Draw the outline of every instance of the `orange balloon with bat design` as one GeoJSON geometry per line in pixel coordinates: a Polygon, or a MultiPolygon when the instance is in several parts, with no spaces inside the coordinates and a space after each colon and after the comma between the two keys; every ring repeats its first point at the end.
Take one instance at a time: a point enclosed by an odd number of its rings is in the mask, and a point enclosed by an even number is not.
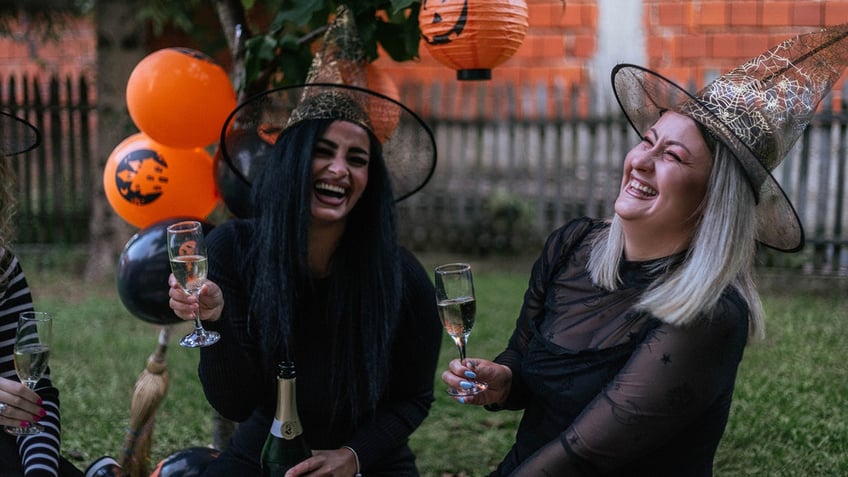
{"type": "Polygon", "coordinates": [[[181,216],[204,219],[215,209],[220,199],[214,175],[214,159],[204,148],[180,149],[166,146],[154,141],[144,133],[137,133],[125,139],[110,154],[103,172],[103,186],[110,206],[120,217],[133,226],[141,228],[170,217],[181,216]]]}

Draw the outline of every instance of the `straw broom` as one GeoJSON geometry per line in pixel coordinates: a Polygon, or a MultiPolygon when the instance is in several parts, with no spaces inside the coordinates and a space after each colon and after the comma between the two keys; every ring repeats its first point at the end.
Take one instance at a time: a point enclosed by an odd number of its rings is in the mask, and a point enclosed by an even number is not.
{"type": "Polygon", "coordinates": [[[157,348],[149,357],[145,368],[140,375],[135,385],[131,403],[129,424],[119,462],[126,477],[146,477],[149,473],[149,461],[151,441],[156,411],[167,393],[169,382],[166,357],[167,347],[170,335],[170,326],[162,326],[160,330],[157,348]]]}

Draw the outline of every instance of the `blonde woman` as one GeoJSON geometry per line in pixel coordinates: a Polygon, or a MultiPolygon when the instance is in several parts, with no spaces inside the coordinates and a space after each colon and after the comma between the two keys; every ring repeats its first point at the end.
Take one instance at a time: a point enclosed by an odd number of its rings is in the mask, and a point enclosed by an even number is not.
{"type": "Polygon", "coordinates": [[[475,376],[490,384],[484,393],[457,398],[462,403],[524,411],[514,445],[491,476],[711,476],[714,455],[727,423],[739,363],[748,339],[763,335],[763,311],[751,274],[757,242],[789,253],[803,248],[804,236],[797,214],[771,173],[789,151],[848,62],[848,24],[792,38],[722,76],[694,95],[658,74],[634,65],[619,65],[612,71],[613,89],[625,115],[642,139],[625,156],[620,190],[611,220],[579,218],[552,233],[534,267],[522,308],[508,346],[494,361],[473,358],[453,361],[441,377],[451,387],[467,386],[464,380],[475,376]]]}

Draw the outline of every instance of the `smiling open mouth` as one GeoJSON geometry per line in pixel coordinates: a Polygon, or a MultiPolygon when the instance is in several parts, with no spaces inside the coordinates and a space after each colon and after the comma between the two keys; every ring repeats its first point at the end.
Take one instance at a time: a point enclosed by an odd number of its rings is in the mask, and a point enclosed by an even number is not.
{"type": "Polygon", "coordinates": [[[318,182],[314,186],[316,193],[327,196],[339,199],[339,198],[343,198],[346,194],[347,189],[339,186],[334,185],[324,182],[318,182]]]}
{"type": "Polygon", "coordinates": [[[639,192],[643,195],[649,197],[654,197],[659,193],[654,189],[635,180],[630,180],[629,187],[634,190],[639,192]]]}

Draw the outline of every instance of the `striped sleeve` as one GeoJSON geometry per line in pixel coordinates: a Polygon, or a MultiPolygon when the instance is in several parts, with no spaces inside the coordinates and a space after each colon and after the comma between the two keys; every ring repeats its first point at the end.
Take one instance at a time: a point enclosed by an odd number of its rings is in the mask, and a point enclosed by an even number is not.
{"type": "MultiPolygon", "coordinates": [[[[46,374],[37,384],[36,391],[43,400],[43,407],[48,414],[38,422],[46,431],[35,435],[18,437],[17,442],[25,477],[56,477],[58,473],[58,466],[60,443],[59,391],[51,384],[49,368],[46,374]]],[[[0,248],[0,281],[4,286],[0,287],[0,377],[19,381],[14,369],[13,350],[18,313],[33,309],[31,293],[23,271],[17,259],[11,252],[0,248]]]]}

